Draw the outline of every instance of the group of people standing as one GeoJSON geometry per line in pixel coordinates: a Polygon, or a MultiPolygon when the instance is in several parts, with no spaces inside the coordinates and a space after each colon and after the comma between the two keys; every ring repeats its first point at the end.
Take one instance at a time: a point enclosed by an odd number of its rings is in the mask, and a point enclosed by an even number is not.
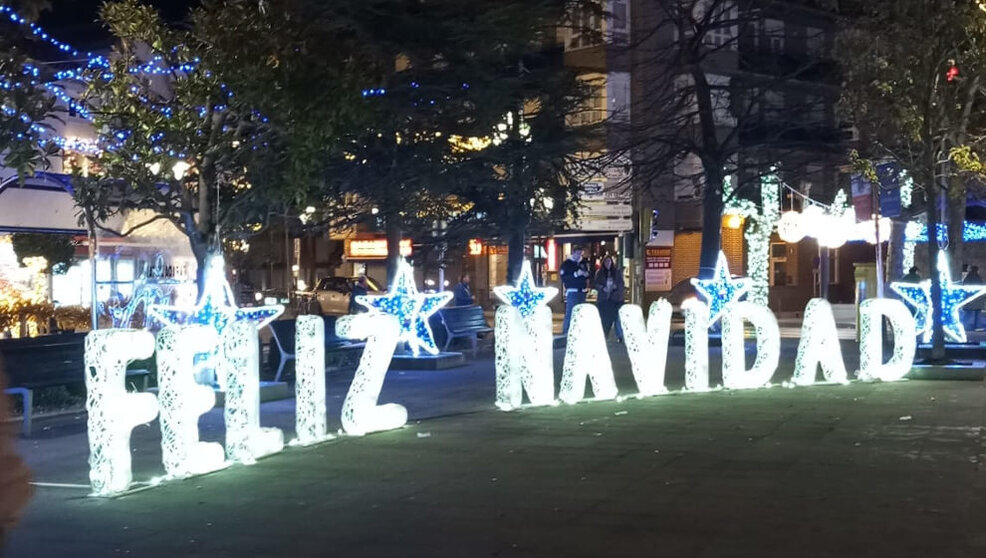
{"type": "Polygon", "coordinates": [[[619,308],[624,303],[625,289],[623,274],[611,255],[604,256],[599,269],[594,274],[590,271],[588,262],[584,260],[584,249],[579,246],[574,246],[569,257],[560,265],[560,273],[564,294],[566,309],[562,329],[563,335],[568,333],[572,312],[575,306],[586,302],[588,290],[593,288],[597,293],[596,303],[602,324],[604,337],[608,337],[615,324],[617,341],[622,342],[622,330],[618,317],[619,308]]]}

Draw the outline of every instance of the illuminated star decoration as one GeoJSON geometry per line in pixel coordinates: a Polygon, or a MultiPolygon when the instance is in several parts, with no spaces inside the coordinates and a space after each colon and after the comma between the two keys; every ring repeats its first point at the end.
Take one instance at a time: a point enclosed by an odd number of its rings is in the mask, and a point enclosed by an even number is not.
{"type": "MultiPolygon", "coordinates": [[[[941,295],[940,306],[944,333],[947,339],[964,344],[968,339],[958,311],[965,305],[986,293],[986,285],[964,285],[952,282],[948,259],[944,252],[939,252],[937,265],[941,286],[941,295]]],[[[915,308],[915,317],[917,334],[924,334],[923,341],[930,342],[932,335],[932,309],[931,280],[927,279],[917,283],[894,282],[890,285],[893,290],[902,296],[906,302],[915,308]]]]}
{"type": "Polygon", "coordinates": [[[525,260],[519,277],[515,286],[494,286],[494,294],[506,303],[518,309],[523,318],[527,318],[532,315],[540,305],[545,304],[557,295],[557,289],[553,287],[538,288],[535,284],[531,270],[530,262],[525,260]]]}
{"type": "Polygon", "coordinates": [[[430,354],[436,354],[440,352],[435,342],[428,318],[451,300],[454,294],[450,292],[428,293],[419,293],[414,282],[413,268],[402,259],[398,266],[397,275],[386,295],[364,295],[356,297],[356,302],[373,312],[396,316],[400,324],[399,342],[407,343],[415,357],[422,349],[430,354]]]}
{"type": "Polygon", "coordinates": [[[207,267],[204,277],[205,287],[197,305],[193,308],[162,305],[150,305],[147,311],[164,325],[205,325],[214,328],[220,336],[231,323],[238,322],[251,323],[259,330],[278,317],[285,309],[281,305],[240,308],[236,306],[232,290],[225,276],[223,260],[220,256],[215,256],[206,263],[207,267]]]}
{"type": "Polygon", "coordinates": [[[710,279],[691,278],[691,283],[696,289],[699,295],[707,301],[709,306],[709,322],[710,328],[719,319],[725,306],[729,303],[738,301],[751,289],[751,281],[747,278],[731,278],[729,273],[728,264],[724,253],[720,251],[714,273],[714,277],[710,279]]]}

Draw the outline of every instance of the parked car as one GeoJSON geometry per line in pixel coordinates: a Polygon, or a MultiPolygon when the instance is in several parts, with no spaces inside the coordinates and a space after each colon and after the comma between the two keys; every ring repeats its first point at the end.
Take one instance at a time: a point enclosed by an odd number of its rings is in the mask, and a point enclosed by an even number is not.
{"type": "MultiPolygon", "coordinates": [[[[349,312],[350,293],[359,277],[326,277],[321,279],[315,287],[314,295],[323,315],[343,315],[349,312]]],[[[371,277],[367,277],[368,294],[376,294],[382,291],[381,284],[371,277]]]]}

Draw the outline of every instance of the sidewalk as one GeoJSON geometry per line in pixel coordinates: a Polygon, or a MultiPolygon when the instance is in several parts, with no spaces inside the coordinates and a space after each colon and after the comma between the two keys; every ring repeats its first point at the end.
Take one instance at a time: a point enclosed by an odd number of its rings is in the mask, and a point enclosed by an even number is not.
{"type": "MultiPolygon", "coordinates": [[[[910,382],[690,394],[503,412],[493,410],[493,364],[487,356],[463,368],[440,372],[391,373],[379,401],[404,403],[411,417],[407,428],[358,438],[343,437],[312,448],[290,448],[251,467],[238,467],[114,499],[86,498],[86,489],[39,487],[22,525],[12,533],[9,556],[42,558],[87,556],[186,557],[307,556],[380,557],[568,556],[797,557],[849,556],[944,557],[981,556],[986,550],[986,421],[986,390],[982,383],[910,382]]],[[[86,438],[82,420],[54,427],[19,445],[42,482],[86,484],[86,438]]],[[[134,472],[138,481],[161,473],[157,422],[134,431],[134,472]]],[[[288,429],[293,422],[293,400],[263,404],[263,424],[288,429]]],[[[336,428],[348,377],[333,374],[328,389],[330,428],[336,428]]],[[[622,394],[634,392],[625,358],[614,345],[614,361],[622,394]]],[[[214,410],[203,419],[203,439],[222,439],[221,410],[214,410]]],[[[670,347],[669,384],[680,387],[682,347],[670,347]]],[[[786,340],[779,377],[789,374],[795,343],[786,340]]],[[[854,344],[844,343],[849,370],[855,368],[854,344]]],[[[713,355],[712,372],[721,365],[713,355]]]]}

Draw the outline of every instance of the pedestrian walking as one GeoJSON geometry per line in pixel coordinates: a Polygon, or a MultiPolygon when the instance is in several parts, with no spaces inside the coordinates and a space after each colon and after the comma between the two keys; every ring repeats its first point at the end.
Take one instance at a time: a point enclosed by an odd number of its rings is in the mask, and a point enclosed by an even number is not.
{"type": "Polygon", "coordinates": [[[583,248],[579,246],[573,246],[570,256],[560,265],[560,275],[565,295],[566,310],[561,334],[567,334],[571,319],[571,315],[575,306],[586,301],[586,289],[590,273],[583,259],[583,248]]]}
{"type": "Polygon", "coordinates": [[[616,333],[617,341],[622,342],[622,328],[618,319],[619,308],[623,304],[625,287],[622,272],[616,265],[612,256],[608,255],[602,260],[602,264],[595,277],[594,286],[597,292],[597,306],[600,316],[604,335],[604,339],[608,338],[610,330],[616,325],[616,333]]]}

